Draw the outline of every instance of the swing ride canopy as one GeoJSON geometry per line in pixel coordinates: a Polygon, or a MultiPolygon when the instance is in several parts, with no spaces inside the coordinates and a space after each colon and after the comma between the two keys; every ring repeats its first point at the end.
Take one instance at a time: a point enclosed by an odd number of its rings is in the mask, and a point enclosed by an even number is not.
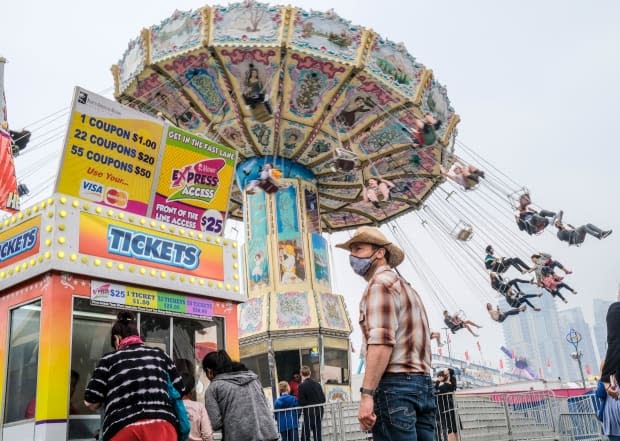
{"type": "MultiPolygon", "coordinates": [[[[115,78],[115,96],[120,102],[150,114],[157,114],[192,132],[203,134],[239,151],[239,167],[271,162],[281,169],[285,178],[301,176],[317,181],[323,229],[330,231],[353,228],[365,224],[379,224],[417,208],[441,181],[440,164],[445,163],[452,151],[458,117],[450,105],[445,88],[435,80],[432,72],[417,61],[403,46],[381,37],[371,30],[350,23],[333,12],[308,11],[288,6],[276,6],[249,1],[225,6],[206,6],[195,11],[179,12],[141,32],[112,70],[115,78]],[[436,142],[426,146],[414,146],[411,132],[416,117],[422,119],[427,112],[441,122],[436,142]],[[391,191],[391,200],[376,206],[363,201],[362,186],[370,176],[387,179],[396,185],[391,191]],[[349,173],[333,168],[337,149],[349,151],[357,164],[349,173]]],[[[231,217],[242,218],[242,192],[238,182],[233,188],[229,210],[231,217]]]]}

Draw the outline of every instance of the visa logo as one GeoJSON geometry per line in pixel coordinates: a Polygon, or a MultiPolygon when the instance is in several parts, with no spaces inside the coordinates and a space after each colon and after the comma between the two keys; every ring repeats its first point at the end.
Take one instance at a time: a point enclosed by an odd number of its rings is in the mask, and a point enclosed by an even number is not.
{"type": "Polygon", "coordinates": [[[93,181],[84,179],[81,181],[80,192],[80,196],[86,199],[96,202],[101,202],[103,199],[104,189],[103,185],[93,181]]]}

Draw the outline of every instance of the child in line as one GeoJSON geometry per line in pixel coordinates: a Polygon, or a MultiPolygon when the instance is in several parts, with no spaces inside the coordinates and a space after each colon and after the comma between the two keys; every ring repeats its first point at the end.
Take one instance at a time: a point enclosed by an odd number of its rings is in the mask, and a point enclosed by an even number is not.
{"type": "Polygon", "coordinates": [[[280,395],[276,400],[274,406],[279,433],[280,432],[282,441],[299,441],[299,434],[298,432],[300,409],[284,410],[285,409],[295,408],[299,407],[298,401],[294,396],[290,394],[290,388],[288,382],[284,381],[280,381],[278,384],[280,395]]]}
{"type": "Polygon", "coordinates": [[[213,441],[213,433],[211,424],[204,404],[200,402],[194,401],[191,398],[195,388],[195,377],[190,373],[183,373],[182,377],[186,393],[183,397],[183,402],[187,410],[191,425],[191,430],[187,441],[213,441]]]}

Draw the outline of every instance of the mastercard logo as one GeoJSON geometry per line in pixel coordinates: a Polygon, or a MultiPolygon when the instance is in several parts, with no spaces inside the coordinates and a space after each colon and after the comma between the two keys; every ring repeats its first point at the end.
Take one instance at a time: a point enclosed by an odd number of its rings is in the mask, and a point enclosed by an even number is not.
{"type": "Polygon", "coordinates": [[[106,204],[117,207],[121,208],[125,208],[128,203],[128,193],[124,191],[113,188],[108,188],[106,191],[104,200],[106,204]]]}

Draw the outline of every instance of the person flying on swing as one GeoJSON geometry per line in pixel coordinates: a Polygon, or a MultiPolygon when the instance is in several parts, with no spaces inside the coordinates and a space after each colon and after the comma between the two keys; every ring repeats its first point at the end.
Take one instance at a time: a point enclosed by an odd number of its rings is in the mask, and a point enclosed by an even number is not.
{"type": "Polygon", "coordinates": [[[512,315],[516,315],[521,312],[525,311],[526,307],[527,306],[523,305],[519,308],[512,309],[502,312],[497,305],[496,310],[489,302],[486,306],[491,319],[497,322],[502,323],[508,317],[512,315]]]}
{"type": "Polygon", "coordinates": [[[504,295],[508,305],[514,308],[520,308],[524,304],[526,304],[535,311],[538,312],[542,310],[539,308],[534,306],[528,299],[536,297],[541,297],[543,292],[536,294],[525,294],[519,291],[512,295],[504,295]]]}
{"type": "Polygon", "coordinates": [[[490,279],[491,287],[495,290],[501,294],[505,296],[515,296],[521,293],[520,287],[516,284],[520,283],[531,284],[531,282],[527,280],[521,279],[514,279],[507,281],[504,280],[501,275],[495,272],[490,272],[490,279]]]}
{"type": "Polygon", "coordinates": [[[442,175],[460,185],[466,190],[473,189],[479,182],[479,178],[485,178],[485,173],[474,166],[470,164],[466,164],[461,160],[458,157],[452,170],[453,171],[447,170],[441,165],[440,168],[442,175]]]}
{"type": "Polygon", "coordinates": [[[447,310],[443,311],[444,322],[453,334],[462,329],[465,328],[474,336],[477,337],[480,336],[474,332],[471,327],[481,328],[482,326],[476,324],[470,320],[463,320],[456,314],[452,316],[449,314],[447,310]]]}
{"type": "MultiPolygon", "coordinates": [[[[556,213],[548,210],[542,209],[538,211],[531,207],[532,202],[529,193],[524,193],[519,197],[518,215],[516,218],[517,225],[521,231],[526,231],[528,234],[533,235],[540,233],[556,218],[556,213]]],[[[559,215],[561,218],[562,211],[560,211],[559,215]]]]}
{"type": "Polygon", "coordinates": [[[370,177],[367,182],[366,185],[363,189],[363,198],[364,202],[371,202],[376,208],[380,208],[380,202],[387,203],[390,198],[390,189],[396,185],[387,179],[370,177]]]}
{"type": "Polygon", "coordinates": [[[562,299],[564,303],[568,303],[568,302],[559,291],[562,288],[564,288],[576,295],[577,291],[563,282],[562,283],[563,278],[559,275],[555,274],[550,270],[547,274],[543,274],[543,276],[541,279],[541,286],[545,288],[553,297],[558,297],[562,299]]]}
{"type": "Polygon", "coordinates": [[[274,167],[269,162],[263,165],[258,180],[252,180],[246,188],[246,193],[255,194],[257,188],[261,188],[267,193],[275,193],[280,187],[280,178],[282,174],[280,170],[274,167]]]}
{"type": "Polygon", "coordinates": [[[524,261],[517,257],[508,258],[504,257],[498,257],[494,256],[494,250],[492,246],[488,245],[485,250],[487,254],[484,260],[485,266],[488,270],[501,274],[507,271],[511,265],[523,274],[532,270],[524,261]]]}
{"type": "Polygon", "coordinates": [[[531,279],[533,283],[535,281],[538,286],[542,286],[542,280],[543,276],[549,273],[552,273],[556,267],[561,269],[567,275],[573,272],[564,266],[558,261],[553,259],[551,255],[546,253],[542,253],[534,254],[530,257],[534,265],[528,272],[534,272],[535,279],[531,279]]]}
{"type": "Polygon", "coordinates": [[[566,242],[570,245],[579,245],[584,242],[587,234],[592,235],[600,240],[609,236],[612,232],[612,230],[603,230],[589,223],[576,228],[569,224],[562,224],[562,213],[561,211],[554,223],[557,230],[557,236],[560,241],[566,242]]]}

